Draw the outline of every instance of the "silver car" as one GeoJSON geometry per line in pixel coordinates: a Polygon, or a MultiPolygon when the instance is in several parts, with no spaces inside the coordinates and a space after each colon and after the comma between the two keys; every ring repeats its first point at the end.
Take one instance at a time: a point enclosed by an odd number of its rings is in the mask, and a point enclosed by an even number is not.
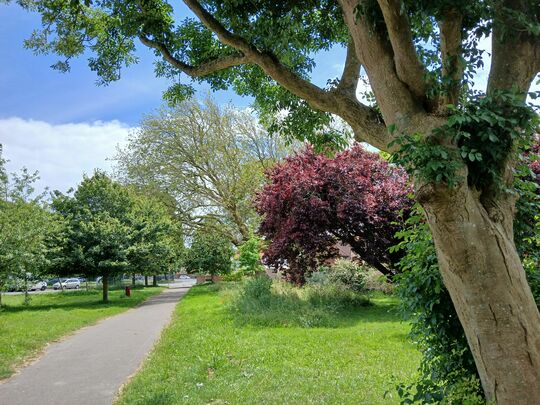
{"type": "Polygon", "coordinates": [[[57,283],[53,284],[53,288],[56,290],[61,288],[68,289],[79,289],[80,287],[80,283],[79,279],[73,278],[66,280],[62,282],[62,285],[60,285],[60,282],[55,282],[57,283]]]}
{"type": "Polygon", "coordinates": [[[29,290],[31,291],[35,291],[39,290],[44,291],[47,289],[47,283],[44,281],[37,281],[31,286],[29,290]]]}

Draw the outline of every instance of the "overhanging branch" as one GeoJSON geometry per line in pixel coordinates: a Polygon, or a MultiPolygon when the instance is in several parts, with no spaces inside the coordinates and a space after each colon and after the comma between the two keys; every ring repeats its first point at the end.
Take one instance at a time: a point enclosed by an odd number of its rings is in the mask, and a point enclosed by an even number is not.
{"type": "Polygon", "coordinates": [[[183,72],[192,77],[203,77],[227,68],[241,65],[249,63],[248,58],[241,54],[229,56],[208,61],[198,66],[192,66],[174,57],[165,45],[156,41],[150,39],[143,35],[139,35],[139,40],[146,46],[158,50],[166,61],[173,66],[183,72]]]}
{"type": "MultiPolygon", "coordinates": [[[[391,139],[383,124],[377,119],[378,115],[375,110],[358,102],[355,95],[344,91],[327,91],[302,78],[279,61],[276,56],[258,49],[240,36],[229,31],[211,14],[203,8],[197,0],[184,0],[184,2],[206,27],[217,35],[218,39],[224,44],[233,47],[243,54],[250,62],[256,64],[268,75],[286,89],[296,96],[305,100],[314,108],[323,111],[333,113],[342,117],[352,126],[356,134],[361,133],[362,139],[379,148],[385,149],[391,139]]],[[[353,77],[347,71],[346,80],[353,77]]],[[[350,66],[352,72],[354,64],[350,59],[350,66]]]]}

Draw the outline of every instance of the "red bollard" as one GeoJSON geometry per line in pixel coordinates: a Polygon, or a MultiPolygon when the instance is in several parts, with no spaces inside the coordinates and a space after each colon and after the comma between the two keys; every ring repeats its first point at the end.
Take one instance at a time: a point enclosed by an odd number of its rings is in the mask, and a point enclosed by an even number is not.
{"type": "Polygon", "coordinates": [[[128,297],[132,296],[131,295],[131,290],[129,286],[126,286],[125,289],[125,295],[128,297]]]}

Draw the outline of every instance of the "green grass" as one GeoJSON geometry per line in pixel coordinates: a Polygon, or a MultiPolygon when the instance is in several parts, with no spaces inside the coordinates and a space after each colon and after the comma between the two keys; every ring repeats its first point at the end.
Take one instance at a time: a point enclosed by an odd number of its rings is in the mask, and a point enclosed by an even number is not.
{"type": "MultiPolygon", "coordinates": [[[[395,313],[396,299],[380,295],[372,299],[372,305],[333,313],[337,320],[331,327],[312,326],[295,322],[274,326],[262,325],[259,317],[252,324],[231,310],[234,294],[219,292],[215,286],[195,286],[176,308],[171,325],[165,330],[160,341],[141,370],[129,383],[118,400],[118,404],[140,405],[179,404],[376,404],[399,403],[394,389],[397,382],[410,382],[414,376],[421,356],[407,340],[409,325],[400,321],[395,313]],[[385,390],[390,393],[384,398],[385,390]]],[[[280,317],[266,317],[273,323],[280,317]]]]}
{"type": "Polygon", "coordinates": [[[131,298],[125,297],[123,291],[110,291],[110,303],[102,304],[100,291],[67,291],[63,293],[56,293],[31,295],[31,301],[29,306],[23,306],[24,295],[5,295],[1,298],[5,306],[0,309],[0,379],[8,377],[13,373],[15,368],[34,356],[42,350],[46,344],[80,328],[94,323],[98,320],[124,311],[142,302],[147,298],[160,292],[161,288],[132,289],[131,298]]]}

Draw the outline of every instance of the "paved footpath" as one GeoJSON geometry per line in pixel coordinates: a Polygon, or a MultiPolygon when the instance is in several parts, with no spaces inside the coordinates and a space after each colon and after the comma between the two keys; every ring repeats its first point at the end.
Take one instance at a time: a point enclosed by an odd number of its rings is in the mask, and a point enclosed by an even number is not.
{"type": "Polygon", "coordinates": [[[169,321],[176,304],[190,288],[166,289],[163,293],[150,298],[141,305],[123,313],[104,320],[93,326],[84,328],[62,341],[49,345],[40,359],[23,369],[20,373],[0,384],[0,405],[102,405],[110,405],[121,386],[138,368],[159,337],[162,330],[169,321]]]}

